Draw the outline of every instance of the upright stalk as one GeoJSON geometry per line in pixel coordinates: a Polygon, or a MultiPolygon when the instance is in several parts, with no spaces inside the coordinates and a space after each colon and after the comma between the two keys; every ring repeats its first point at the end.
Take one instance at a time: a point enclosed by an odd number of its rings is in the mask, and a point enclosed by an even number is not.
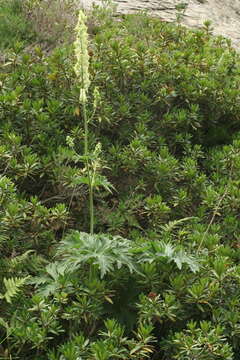
{"type": "Polygon", "coordinates": [[[88,154],[88,121],[86,111],[86,106],[84,102],[82,105],[83,112],[84,124],[84,154],[87,158],[88,154]]]}
{"type": "Polygon", "coordinates": [[[89,154],[88,143],[88,121],[85,102],[82,103],[82,104],[84,123],[84,150],[85,160],[87,171],[88,180],[89,186],[89,204],[90,224],[90,234],[93,234],[94,230],[94,214],[93,195],[93,179],[89,162],[89,157],[88,159],[89,154]]]}
{"type": "Polygon", "coordinates": [[[93,188],[92,183],[89,188],[89,199],[90,215],[90,234],[93,234],[94,230],[94,213],[93,196],[93,188]]]}
{"type": "Polygon", "coordinates": [[[89,73],[89,69],[88,40],[87,27],[85,24],[86,16],[80,9],[79,14],[78,22],[76,27],[76,31],[75,52],[77,61],[74,68],[76,74],[81,83],[80,84],[80,89],[79,102],[82,107],[84,124],[84,156],[86,167],[88,180],[89,190],[89,204],[90,226],[90,233],[93,234],[94,230],[94,216],[93,193],[93,188],[94,174],[89,159],[89,139],[88,120],[86,108],[87,97],[88,89],[90,84],[89,73]]]}

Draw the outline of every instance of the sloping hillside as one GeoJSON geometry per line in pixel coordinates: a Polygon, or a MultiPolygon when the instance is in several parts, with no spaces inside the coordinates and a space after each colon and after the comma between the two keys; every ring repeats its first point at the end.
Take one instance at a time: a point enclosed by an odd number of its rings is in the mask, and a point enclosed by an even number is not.
{"type": "MultiPolygon", "coordinates": [[[[234,46],[238,47],[240,40],[240,0],[188,0],[190,1],[180,0],[118,0],[113,2],[117,3],[118,11],[123,12],[132,12],[138,10],[149,10],[154,15],[156,15],[167,21],[172,21],[176,19],[176,6],[180,4],[187,3],[188,5],[184,14],[182,22],[188,26],[195,27],[200,27],[205,20],[212,20],[215,34],[219,34],[232,39],[234,46]]],[[[92,2],[101,3],[101,1],[91,0],[80,0],[84,6],[91,6],[92,2]]]]}

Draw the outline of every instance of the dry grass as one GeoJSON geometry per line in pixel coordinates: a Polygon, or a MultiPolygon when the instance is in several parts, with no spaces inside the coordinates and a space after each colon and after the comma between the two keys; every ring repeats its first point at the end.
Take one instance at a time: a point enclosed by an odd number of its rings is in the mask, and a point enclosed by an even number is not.
{"type": "Polygon", "coordinates": [[[73,40],[74,36],[73,31],[76,21],[76,1],[72,0],[40,0],[34,1],[29,0],[25,6],[25,11],[29,20],[31,21],[33,28],[34,32],[36,33],[40,43],[46,48],[50,49],[64,42],[69,42],[73,40]]]}

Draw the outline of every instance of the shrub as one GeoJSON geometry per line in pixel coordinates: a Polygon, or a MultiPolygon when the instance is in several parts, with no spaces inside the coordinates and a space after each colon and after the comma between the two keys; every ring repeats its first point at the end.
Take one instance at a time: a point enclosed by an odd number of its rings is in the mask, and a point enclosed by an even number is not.
{"type": "Polygon", "coordinates": [[[1,50],[12,47],[16,41],[27,42],[34,38],[34,33],[31,29],[31,24],[27,20],[24,15],[22,3],[18,0],[1,0],[0,3],[0,48],[1,50]]]}
{"type": "Polygon", "coordinates": [[[226,342],[226,340],[222,334],[225,330],[218,326],[211,326],[211,324],[207,322],[201,322],[198,329],[195,323],[189,323],[187,330],[184,332],[176,333],[169,345],[170,354],[176,352],[174,358],[179,360],[190,359],[204,360],[211,359],[226,359],[230,360],[233,359],[233,354],[230,346],[226,342]]]}

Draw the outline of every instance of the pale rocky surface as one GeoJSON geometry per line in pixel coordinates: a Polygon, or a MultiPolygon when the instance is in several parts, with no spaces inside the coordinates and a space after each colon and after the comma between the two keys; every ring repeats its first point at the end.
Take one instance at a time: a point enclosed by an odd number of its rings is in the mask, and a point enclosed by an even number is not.
{"type": "MultiPolygon", "coordinates": [[[[113,2],[117,5],[118,12],[123,13],[131,13],[140,10],[148,10],[153,16],[157,16],[166,21],[172,21],[176,20],[176,13],[175,6],[181,3],[189,3],[183,18],[182,23],[191,27],[201,27],[205,20],[211,20],[213,24],[215,34],[230,38],[232,41],[234,46],[240,48],[240,0],[117,0],[113,2]]],[[[82,5],[86,7],[91,7],[92,3],[99,4],[102,2],[98,0],[80,0],[82,5]]]]}

